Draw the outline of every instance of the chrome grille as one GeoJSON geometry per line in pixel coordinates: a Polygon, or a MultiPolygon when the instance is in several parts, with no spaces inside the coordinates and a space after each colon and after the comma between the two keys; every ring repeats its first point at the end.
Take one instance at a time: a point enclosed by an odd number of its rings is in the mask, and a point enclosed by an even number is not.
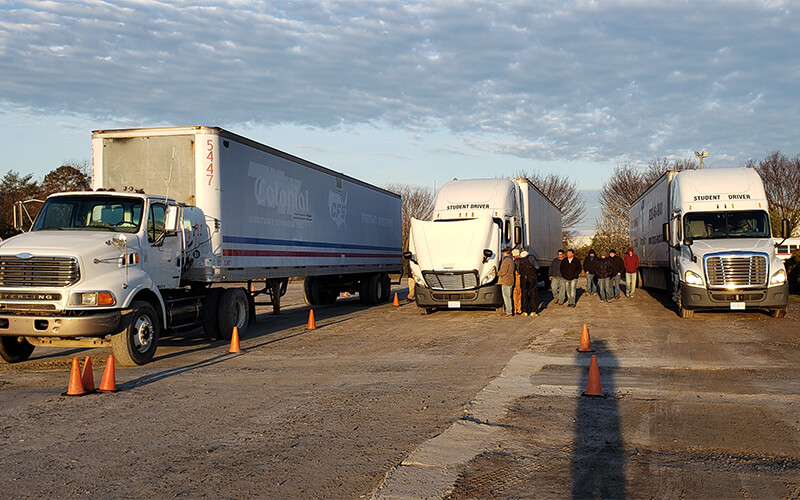
{"type": "Polygon", "coordinates": [[[766,286],[767,280],[767,268],[768,260],[765,254],[713,254],[705,257],[705,269],[707,281],[711,288],[741,288],[766,286]]]}
{"type": "Polygon", "coordinates": [[[77,259],[73,257],[57,257],[35,256],[28,258],[22,258],[11,255],[0,256],[0,286],[62,287],[72,285],[80,279],[80,273],[77,259]]]}
{"type": "Polygon", "coordinates": [[[423,276],[426,282],[431,289],[442,290],[459,290],[474,289],[478,287],[478,276],[476,271],[424,271],[423,276]]]}

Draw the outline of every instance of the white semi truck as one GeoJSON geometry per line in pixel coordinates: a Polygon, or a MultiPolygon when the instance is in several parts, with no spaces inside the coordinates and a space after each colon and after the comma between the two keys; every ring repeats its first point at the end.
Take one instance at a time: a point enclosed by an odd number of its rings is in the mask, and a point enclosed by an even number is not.
{"type": "Polygon", "coordinates": [[[235,325],[243,335],[255,313],[256,296],[266,294],[276,313],[289,277],[304,276],[305,301],[311,305],[333,303],[341,291],[357,292],[364,303],[386,302],[390,296],[390,273],[402,272],[400,196],[218,128],[200,126],[97,131],[92,134],[92,191],[53,194],[46,200],[30,231],[0,242],[0,355],[7,362],[25,361],[36,346],[110,346],[120,364],[145,364],[153,358],[161,334],[202,327],[214,338],[229,339],[235,325]]]}
{"type": "MultiPolygon", "coordinates": [[[[640,259],[640,280],[644,286],[665,290],[671,293],[682,317],[691,317],[695,310],[723,309],[738,310],[754,308],[768,310],[775,318],[786,315],[789,294],[786,273],[782,262],[776,255],[775,243],[772,237],[767,200],[762,181],[753,168],[719,168],[699,170],[668,171],[652,184],[630,207],[630,231],[631,243],[640,259]]],[[[788,221],[784,221],[782,232],[788,236],[788,221]]]]}
{"type": "Polygon", "coordinates": [[[541,273],[546,274],[550,263],[562,245],[562,222],[560,210],[534,186],[525,179],[474,179],[451,181],[442,186],[436,198],[431,221],[411,220],[408,251],[403,255],[409,260],[412,277],[415,282],[415,299],[421,313],[428,313],[437,308],[496,307],[502,306],[502,295],[497,279],[502,247],[525,249],[535,258],[541,273]]]}

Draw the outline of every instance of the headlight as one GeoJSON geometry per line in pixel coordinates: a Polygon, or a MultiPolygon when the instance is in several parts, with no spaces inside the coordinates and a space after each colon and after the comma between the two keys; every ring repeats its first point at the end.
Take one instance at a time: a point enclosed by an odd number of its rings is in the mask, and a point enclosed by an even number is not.
{"type": "Polygon", "coordinates": [[[492,267],[486,276],[482,279],[481,284],[481,286],[485,285],[489,283],[494,280],[496,276],[497,270],[495,266],[492,266],[492,267]]]}
{"type": "Polygon", "coordinates": [[[70,305],[77,306],[112,306],[116,304],[115,296],[109,291],[94,291],[92,292],[78,292],[71,295],[70,305]]]}
{"type": "Polygon", "coordinates": [[[684,275],[684,279],[687,284],[694,285],[703,285],[703,278],[695,272],[687,270],[684,275]]]}
{"type": "Polygon", "coordinates": [[[770,283],[772,285],[778,285],[786,283],[787,279],[786,272],[782,269],[780,269],[771,276],[770,283]]]}

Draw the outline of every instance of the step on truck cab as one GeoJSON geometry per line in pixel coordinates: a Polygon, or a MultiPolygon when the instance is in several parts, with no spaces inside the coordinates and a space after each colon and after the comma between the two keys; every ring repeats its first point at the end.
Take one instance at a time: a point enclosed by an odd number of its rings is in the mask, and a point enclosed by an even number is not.
{"type": "MultiPolygon", "coordinates": [[[[670,293],[682,317],[691,317],[696,310],[725,310],[764,309],[777,318],[786,315],[789,294],[785,267],[778,257],[772,235],[766,195],[759,174],[753,168],[720,168],[699,170],[668,171],[652,184],[630,207],[630,229],[631,245],[635,248],[640,260],[640,278],[643,286],[665,290],[670,293]]],[[[784,236],[788,235],[788,221],[782,222],[784,236]]]]}
{"type": "Polygon", "coordinates": [[[533,185],[525,179],[473,179],[451,181],[442,186],[436,197],[431,221],[411,220],[408,251],[404,255],[409,259],[412,276],[415,281],[415,300],[423,314],[438,308],[501,307],[502,295],[497,280],[502,248],[507,247],[526,249],[535,259],[544,277],[562,242],[561,214],[558,208],[533,185]]]}
{"type": "Polygon", "coordinates": [[[36,346],[110,346],[119,363],[129,365],[145,364],[153,358],[161,335],[202,327],[210,337],[230,340],[234,326],[243,336],[254,317],[256,304],[272,305],[276,314],[289,277],[304,277],[304,296],[308,305],[332,304],[343,290],[359,295],[363,302],[374,304],[389,301],[390,274],[402,271],[400,196],[219,128],[199,126],[100,131],[92,133],[93,191],[54,194],[46,200],[30,231],[0,242],[0,355],[7,363],[27,360],[36,346]],[[269,301],[255,302],[262,294],[269,301]]]}

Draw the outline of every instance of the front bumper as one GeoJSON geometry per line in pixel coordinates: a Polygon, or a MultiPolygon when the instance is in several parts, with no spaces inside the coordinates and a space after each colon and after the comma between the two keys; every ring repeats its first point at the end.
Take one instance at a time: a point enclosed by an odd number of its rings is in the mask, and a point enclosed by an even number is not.
{"type": "Polygon", "coordinates": [[[0,315],[0,336],[58,337],[99,337],[116,332],[120,326],[121,312],[120,310],[78,317],[54,316],[30,316],[0,315]]]}
{"type": "Polygon", "coordinates": [[[778,309],[787,307],[789,295],[788,283],[764,289],[744,290],[711,290],[701,287],[690,286],[683,283],[681,287],[681,303],[684,308],[691,309],[731,309],[731,303],[745,303],[745,309],[778,309]]]}
{"type": "Polygon", "coordinates": [[[474,308],[499,307],[503,305],[501,286],[497,285],[485,286],[477,289],[456,291],[434,290],[416,285],[415,290],[416,303],[420,307],[439,307],[474,308]]]}

